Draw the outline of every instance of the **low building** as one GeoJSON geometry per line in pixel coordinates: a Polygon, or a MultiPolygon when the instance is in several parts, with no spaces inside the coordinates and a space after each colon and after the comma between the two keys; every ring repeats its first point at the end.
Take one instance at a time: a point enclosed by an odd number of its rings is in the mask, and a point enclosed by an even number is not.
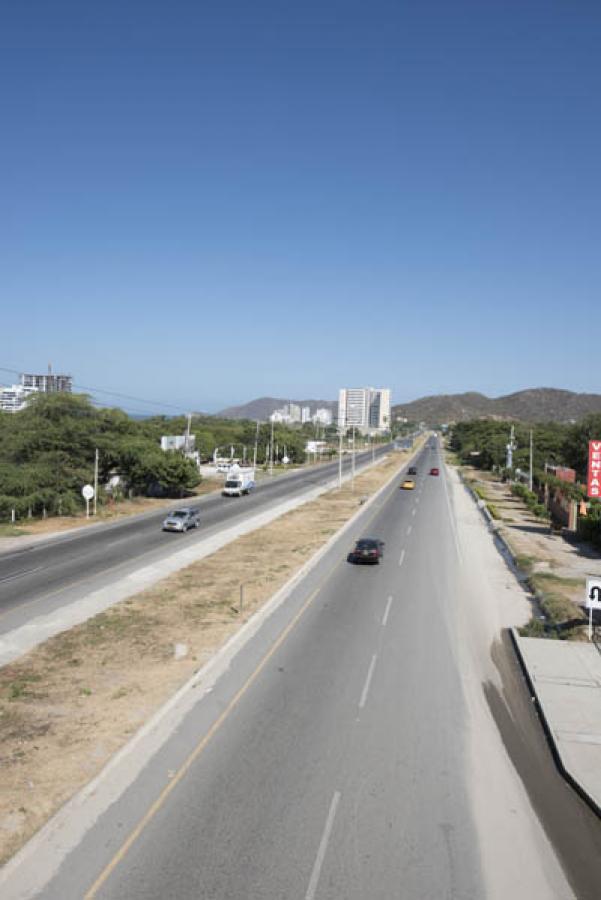
{"type": "Polygon", "coordinates": [[[17,385],[7,386],[0,387],[0,411],[15,413],[24,409],[32,394],[36,393],[35,389],[25,387],[21,384],[17,385]]]}

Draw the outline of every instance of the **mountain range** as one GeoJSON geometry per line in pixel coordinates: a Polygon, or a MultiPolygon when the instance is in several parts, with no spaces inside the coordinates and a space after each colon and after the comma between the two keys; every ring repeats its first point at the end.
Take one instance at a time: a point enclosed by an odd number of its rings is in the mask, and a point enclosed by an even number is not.
{"type": "MultiPolygon", "coordinates": [[[[392,407],[392,418],[405,417],[411,421],[423,421],[430,424],[461,421],[476,418],[514,419],[520,421],[551,421],[566,422],[575,421],[590,413],[601,413],[601,394],[576,393],[566,390],[551,388],[537,388],[524,390],[495,398],[476,392],[469,392],[457,394],[442,394],[423,397],[407,403],[397,404],[392,407]]],[[[309,406],[312,415],[319,406],[332,410],[335,421],[337,413],[337,402],[332,400],[292,400],[288,398],[262,397],[240,406],[229,407],[218,413],[220,417],[238,419],[244,418],[265,421],[276,410],[291,402],[302,406],[309,406]]]]}
{"type": "Polygon", "coordinates": [[[601,413],[601,395],[581,393],[552,388],[537,388],[524,390],[496,398],[491,398],[476,392],[446,395],[435,395],[421,398],[408,403],[395,405],[392,409],[392,418],[405,417],[411,421],[423,421],[427,423],[440,423],[461,421],[477,418],[493,418],[531,422],[550,421],[565,422],[576,421],[589,413],[601,413]]]}

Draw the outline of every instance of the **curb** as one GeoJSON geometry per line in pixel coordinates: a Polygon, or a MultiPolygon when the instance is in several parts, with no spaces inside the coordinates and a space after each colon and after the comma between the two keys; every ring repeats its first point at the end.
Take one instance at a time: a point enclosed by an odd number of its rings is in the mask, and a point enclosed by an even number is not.
{"type": "Polygon", "coordinates": [[[100,816],[123,795],[129,786],[170,737],[195,705],[202,700],[201,694],[210,691],[230,665],[233,659],[278,608],[283,604],[300,581],[319,563],[336,541],[355,525],[357,519],[380,499],[423,447],[419,446],[366,502],[359,505],[349,520],[316,551],[226,642],[220,649],[169,698],[107,762],[98,774],[66,801],[5,864],[0,872],[0,892],[6,899],[36,897],[52,879],[70,852],[84,839],[100,816]]]}
{"type": "MultiPolygon", "coordinates": [[[[255,512],[242,521],[219,528],[198,544],[175,549],[156,564],[147,560],[148,552],[137,558],[137,568],[127,572],[108,584],[93,589],[83,596],[46,613],[42,613],[0,634],[0,669],[18,659],[58,633],[62,633],[86,621],[107,609],[149,588],[178,571],[210,555],[245,534],[251,533],[293,510],[334,489],[339,482],[335,477],[316,486],[308,485],[301,494],[291,499],[282,498],[273,506],[255,512]]],[[[356,473],[358,475],[378,465],[387,458],[389,453],[372,460],[367,460],[357,466],[356,473]]],[[[349,473],[343,476],[343,483],[347,483],[353,476],[349,473]]],[[[152,512],[141,514],[147,517],[156,514],[152,512]]],[[[114,523],[111,527],[118,527],[119,523],[114,523]]]]}
{"type": "Polygon", "coordinates": [[[519,636],[515,627],[508,630],[515,654],[532,699],[536,708],[537,715],[540,721],[549,747],[557,767],[561,775],[594,813],[597,817],[601,818],[601,808],[594,798],[587,792],[565,767],[559,748],[555,740],[552,730],[546,717],[519,645],[519,636]]]}
{"type": "MultiPolygon", "coordinates": [[[[564,779],[596,815],[601,819],[601,808],[596,801],[567,770],[540,701],[519,645],[520,637],[516,628],[507,629],[517,661],[532,699],[548,745],[559,773],[564,779]]],[[[520,571],[513,552],[508,543],[496,527],[492,524],[489,528],[496,546],[505,559],[509,561],[517,578],[520,571]]],[[[466,482],[461,473],[457,467],[458,474],[461,482],[483,514],[485,521],[494,522],[487,509],[485,514],[481,504],[485,505],[466,482]]],[[[532,593],[538,603],[536,591],[532,593]]]]}

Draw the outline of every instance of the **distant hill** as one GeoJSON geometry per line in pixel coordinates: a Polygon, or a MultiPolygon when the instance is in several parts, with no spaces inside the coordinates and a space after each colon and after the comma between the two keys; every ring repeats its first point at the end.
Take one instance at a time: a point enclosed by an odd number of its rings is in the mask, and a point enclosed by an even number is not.
{"type": "Polygon", "coordinates": [[[566,422],[575,421],[590,413],[601,413],[601,395],[580,393],[551,388],[535,388],[521,391],[496,398],[490,398],[480,393],[470,392],[459,394],[429,396],[404,404],[398,404],[392,407],[392,418],[405,417],[412,421],[423,421],[431,424],[461,421],[477,418],[513,419],[523,421],[551,421],[566,422]]]}
{"type": "Polygon", "coordinates": [[[309,406],[313,415],[318,408],[326,408],[332,411],[334,418],[337,414],[337,401],[325,400],[297,400],[289,398],[262,397],[239,406],[232,406],[222,410],[215,415],[219,417],[233,419],[248,419],[260,421],[265,421],[276,410],[291,402],[303,407],[309,406]]]}

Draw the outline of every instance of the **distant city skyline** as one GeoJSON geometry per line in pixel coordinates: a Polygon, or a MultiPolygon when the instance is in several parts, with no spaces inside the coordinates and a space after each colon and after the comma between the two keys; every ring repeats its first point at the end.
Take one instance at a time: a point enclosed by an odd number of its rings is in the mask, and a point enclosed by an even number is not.
{"type": "Polygon", "coordinates": [[[2,11],[0,67],[4,138],[0,144],[0,293],[3,309],[0,367],[45,372],[48,358],[78,384],[156,401],[156,409],[189,408],[212,412],[260,396],[335,398],[340,384],[389,384],[396,403],[434,394],[478,391],[493,397],[540,385],[590,393],[599,390],[597,334],[601,328],[601,208],[599,90],[601,86],[601,4],[483,3],[435,0],[427,4],[327,2],[180,4],[176,15],[164,4],[82,6],[59,0],[35,9],[16,3],[2,11]]]}

